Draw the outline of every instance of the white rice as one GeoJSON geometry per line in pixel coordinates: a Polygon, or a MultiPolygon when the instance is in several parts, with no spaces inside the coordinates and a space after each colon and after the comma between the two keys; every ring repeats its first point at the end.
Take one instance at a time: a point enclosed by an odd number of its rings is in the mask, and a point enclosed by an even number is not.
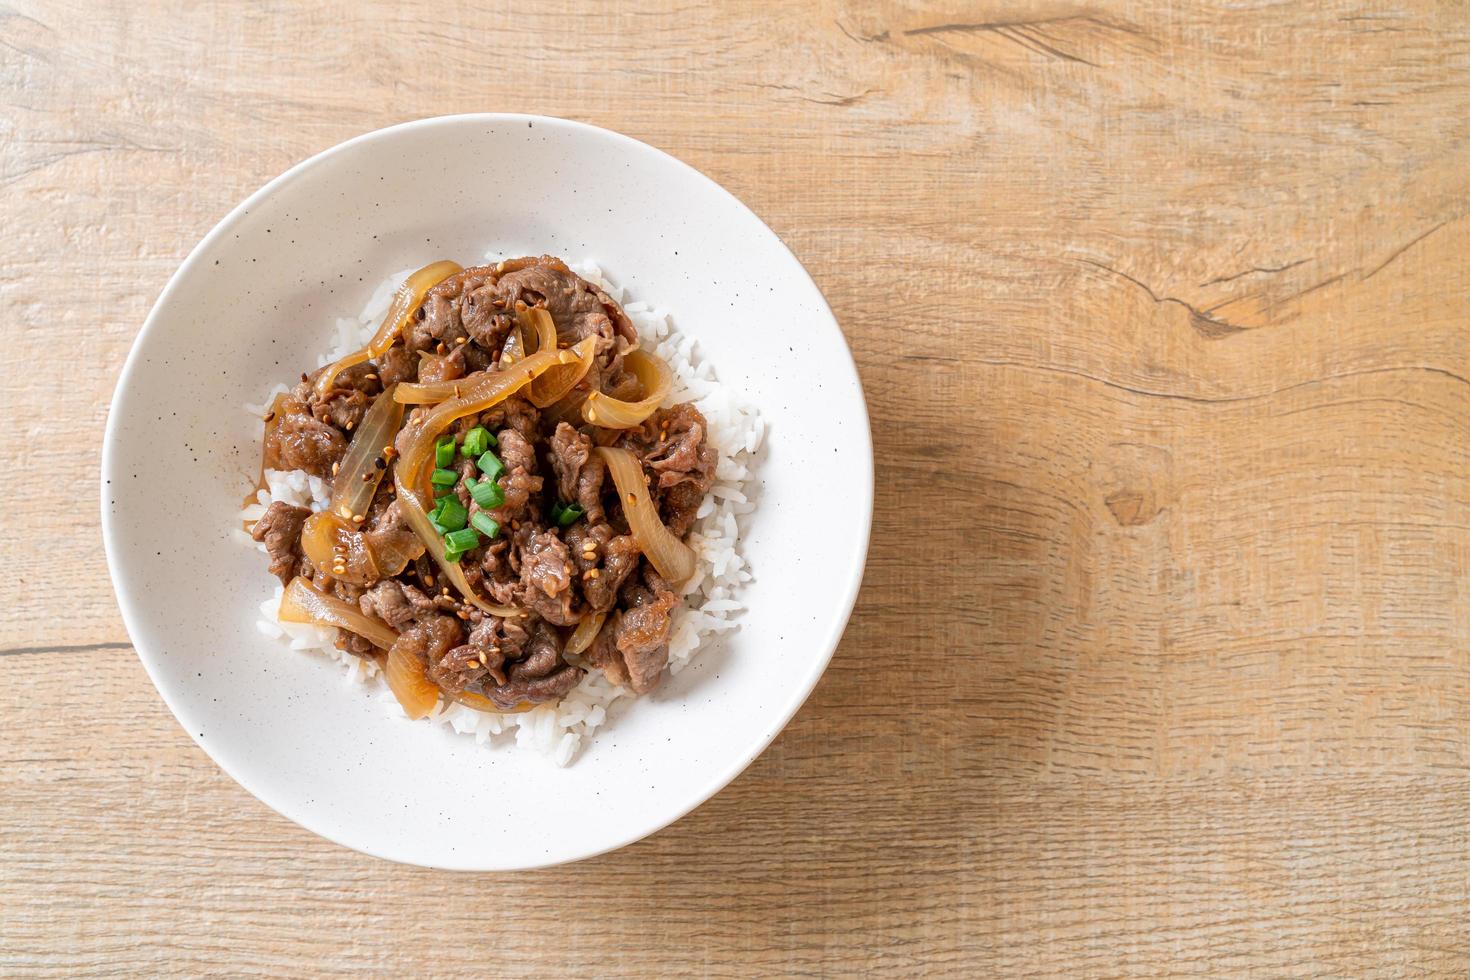
{"type": "MultiPolygon", "coordinates": [[[[764,436],[764,421],[733,390],[717,381],[710,365],[700,357],[694,338],[674,331],[668,312],[645,301],[629,301],[622,289],[609,282],[596,264],[581,263],[572,267],[619,302],[636,326],[643,343],[670,365],[676,381],[664,405],[691,400],[708,420],[708,439],[719,455],[714,484],[702,504],[688,540],[700,562],[685,590],[685,605],[675,613],[670,644],[669,670],[676,675],[689,663],[704,637],[736,628],[743,609],[742,586],[752,578],[739,547],[742,518],[754,508],[743,489],[764,436]]],[[[430,718],[485,745],[511,745],[536,748],[564,767],[574,758],[583,742],[607,721],[610,705],[630,692],[591,672],[562,702],[515,714],[492,714],[454,704],[430,718]]],[[[296,651],[315,651],[344,665],[347,683],[368,683],[379,689],[378,700],[396,717],[408,721],[374,664],[335,648],[335,629],[283,622],[276,617],[282,588],[277,584],[273,595],[260,603],[259,631],[296,651]]],[[[258,492],[258,501],[240,511],[241,521],[255,522],[276,499],[321,511],[331,495],[325,481],[298,471],[265,471],[267,488],[258,492]]],[[[359,316],[337,318],[331,347],[318,358],[318,367],[360,348],[370,338],[386,310],[396,285],[412,271],[406,270],[384,280],[359,316]]],[[[258,421],[277,392],[287,389],[278,384],[259,405],[245,406],[258,421]]],[[[236,533],[245,542],[265,551],[237,526],[236,533]]],[[[492,252],[486,261],[500,258],[492,252]]]]}

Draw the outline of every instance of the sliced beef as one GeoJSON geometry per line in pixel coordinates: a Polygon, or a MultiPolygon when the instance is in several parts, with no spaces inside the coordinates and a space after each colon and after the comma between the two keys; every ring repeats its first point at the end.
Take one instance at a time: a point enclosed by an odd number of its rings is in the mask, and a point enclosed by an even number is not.
{"type": "Polygon", "coordinates": [[[360,635],[348,630],[338,629],[334,645],[339,649],[362,658],[371,658],[381,652],[369,641],[360,635]]]}
{"type": "Polygon", "coordinates": [[[301,470],[325,479],[331,477],[333,464],[339,463],[348,448],[348,441],[343,432],[330,423],[318,420],[304,403],[295,398],[285,398],[272,425],[268,426],[265,441],[266,463],[274,469],[301,470]]]}
{"type": "Polygon", "coordinates": [[[498,433],[506,428],[513,429],[529,442],[534,443],[539,437],[540,411],[525,398],[519,395],[514,395],[482,413],[478,417],[478,424],[493,432],[498,433]]]}
{"type": "Polygon", "coordinates": [[[254,540],[265,544],[270,560],[269,571],[287,585],[294,576],[301,558],[300,537],[303,525],[312,512],[308,509],[291,505],[282,501],[274,501],[252,528],[251,535],[254,540]]]}
{"type": "Polygon", "coordinates": [[[649,565],[644,564],[640,577],[627,583],[620,593],[622,608],[600,633],[588,652],[588,660],[602,668],[611,682],[629,687],[634,693],[643,694],[657,686],[668,658],[668,643],[672,625],[672,613],[680,600],[649,565]]]}
{"type": "Polygon", "coordinates": [[[514,320],[503,304],[499,303],[495,284],[500,274],[493,265],[465,269],[431,288],[406,333],[406,341],[412,349],[433,349],[438,343],[455,344],[461,336],[472,339],[487,350],[499,352],[514,320]]]}
{"type": "Polygon", "coordinates": [[[537,620],[530,628],[529,637],[524,650],[525,658],[509,665],[506,683],[484,689],[486,695],[501,708],[512,709],[523,703],[537,704],[561,699],[575,687],[583,675],[583,671],[561,661],[562,642],[556,631],[543,621],[537,620]]]}
{"type": "Polygon", "coordinates": [[[702,414],[690,403],[680,403],[670,408],[658,410],[639,427],[624,432],[617,444],[633,452],[642,462],[652,481],[650,488],[659,504],[661,518],[675,535],[682,537],[692,525],[699,507],[713,482],[718,456],[706,439],[707,424],[702,414]]]}
{"type": "Polygon", "coordinates": [[[502,309],[513,309],[517,301],[532,306],[542,305],[547,309],[556,325],[559,342],[573,344],[588,336],[594,335],[613,341],[620,336],[629,342],[636,341],[637,335],[632,323],[618,305],[602,291],[573,273],[561,260],[547,256],[502,262],[503,273],[495,285],[494,294],[502,309]]]}
{"type": "Polygon", "coordinates": [[[513,567],[511,559],[512,553],[510,540],[503,535],[486,545],[480,557],[481,588],[496,604],[509,605],[514,604],[520,585],[519,564],[513,567]]]}
{"type": "Polygon", "coordinates": [[[419,381],[424,383],[459,380],[467,375],[466,367],[465,346],[458,346],[445,355],[425,354],[421,356],[418,373],[419,381]]]}
{"type": "Polygon", "coordinates": [[[418,619],[400,633],[398,643],[432,669],[452,649],[461,644],[464,636],[460,620],[452,616],[429,614],[418,619]]]}
{"type": "Polygon", "coordinates": [[[639,563],[641,552],[632,535],[619,534],[608,524],[589,525],[580,521],[564,532],[582,594],[592,612],[605,612],[612,608],[617,599],[619,588],[639,563]]]}
{"type": "Polygon", "coordinates": [[[572,565],[568,548],[554,530],[547,530],[533,535],[520,550],[521,570],[521,586],[517,597],[520,603],[554,624],[564,626],[574,625],[580,617],[572,611],[573,592],[571,586],[572,565]]]}
{"type": "MultiPolygon", "coordinates": [[[[399,554],[411,560],[424,553],[423,543],[414,532],[404,516],[399,502],[390,491],[391,483],[386,477],[380,484],[363,525],[363,534],[367,544],[380,563],[385,563],[388,555],[399,554]]],[[[386,570],[395,573],[402,569],[390,568],[386,570]]]]}
{"type": "Polygon", "coordinates": [[[490,675],[487,665],[479,659],[480,651],[467,644],[454,647],[427,669],[427,676],[443,690],[451,694],[462,693],[466,688],[481,686],[490,675]]]}
{"type": "Polygon", "coordinates": [[[513,521],[525,520],[532,513],[532,500],[543,489],[543,478],[537,474],[536,454],[532,444],[514,428],[506,428],[499,431],[497,454],[506,467],[505,472],[496,480],[505,495],[502,505],[489,511],[490,516],[503,526],[508,526],[513,521]]]}
{"type": "Polygon", "coordinates": [[[378,358],[378,372],[382,384],[385,388],[392,384],[417,381],[418,372],[418,359],[403,346],[395,345],[378,358]]]}

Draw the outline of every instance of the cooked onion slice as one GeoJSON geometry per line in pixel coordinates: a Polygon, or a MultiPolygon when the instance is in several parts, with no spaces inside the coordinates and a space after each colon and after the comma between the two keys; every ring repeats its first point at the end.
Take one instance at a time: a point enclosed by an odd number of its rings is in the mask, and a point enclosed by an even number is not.
{"type": "Polygon", "coordinates": [[[457,702],[473,709],[491,713],[501,714],[522,713],[530,710],[535,706],[528,701],[522,701],[512,708],[501,708],[488,698],[473,692],[465,691],[458,694],[443,693],[446,700],[457,702]]]}
{"type": "Polygon", "coordinates": [[[546,409],[541,416],[543,421],[553,428],[560,422],[567,422],[575,427],[583,425],[582,406],[589,395],[589,388],[585,387],[575,387],[561,399],[546,409]]]}
{"type": "Polygon", "coordinates": [[[582,653],[589,648],[604,624],[607,616],[607,612],[596,612],[583,615],[574,631],[568,640],[564,649],[565,653],[576,655],[582,653]]]}
{"type": "Polygon", "coordinates": [[[620,502],[631,531],[640,549],[667,583],[676,588],[689,579],[696,567],[696,557],[693,551],[669,530],[660,519],[644,481],[643,467],[627,449],[599,446],[594,449],[604,460],[617,488],[620,502]]]}
{"type": "Polygon", "coordinates": [[[286,587],[279,606],[278,617],[284,621],[342,628],[362,636],[378,647],[389,650],[394,645],[400,635],[380,620],[366,615],[355,605],[320,591],[305,578],[297,576],[286,587]]]}
{"type": "Polygon", "coordinates": [[[337,375],[346,368],[380,355],[391,347],[414,311],[418,309],[429,289],[462,270],[458,264],[446,259],[429,264],[411,274],[396,290],[391,305],[378,329],[366,347],[342,358],[325,368],[315,383],[317,393],[324,396],[330,391],[337,375]]]}
{"type": "Polygon", "coordinates": [[[404,412],[403,405],[394,398],[395,384],[380,394],[369,408],[356,432],[334,479],[330,510],[349,520],[366,514],[386,467],[378,465],[397,434],[404,412]]]}
{"type": "Polygon", "coordinates": [[[462,379],[448,381],[402,383],[396,386],[394,397],[399,404],[410,405],[437,404],[456,396],[468,384],[462,379]]]}
{"type": "Polygon", "coordinates": [[[418,657],[408,651],[402,643],[395,642],[389,649],[384,666],[385,677],[390,688],[409,718],[415,720],[423,718],[430,714],[439,699],[440,689],[427,677],[425,665],[418,657]]]}
{"type": "Polygon", "coordinates": [[[669,391],[672,383],[672,372],[662,360],[645,351],[637,350],[626,353],[624,366],[637,377],[641,385],[643,396],[640,400],[630,402],[613,398],[599,391],[592,392],[584,402],[582,413],[587,422],[606,428],[623,429],[638,426],[656,410],[669,391]]]}
{"type": "Polygon", "coordinates": [[[303,525],[300,542],[303,553],[322,574],[357,585],[369,585],[383,577],[374,554],[362,532],[351,526],[350,521],[331,511],[323,511],[310,515],[303,525]]]}
{"type": "MultiPolygon", "coordinates": [[[[595,354],[596,336],[588,336],[569,350],[578,359],[570,364],[558,364],[533,380],[530,387],[529,400],[538,408],[546,408],[559,401],[571,391],[587,374],[593,365],[595,354]]],[[[534,312],[545,313],[539,309],[534,312]]]]}
{"type": "Polygon", "coordinates": [[[528,353],[557,349],[558,345],[557,332],[554,321],[549,312],[542,307],[526,308],[518,307],[516,313],[518,322],[522,329],[523,336],[528,339],[534,337],[536,341],[534,348],[528,353]]]}

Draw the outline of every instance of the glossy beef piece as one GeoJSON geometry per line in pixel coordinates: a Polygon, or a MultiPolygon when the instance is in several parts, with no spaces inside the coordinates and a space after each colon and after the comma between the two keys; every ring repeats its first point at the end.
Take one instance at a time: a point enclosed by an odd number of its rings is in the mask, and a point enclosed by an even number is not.
{"type": "Polygon", "coordinates": [[[566,503],[575,503],[583,509],[587,521],[592,524],[600,524],[606,519],[601,500],[606,468],[600,457],[592,453],[591,439],[564,422],[558,424],[547,443],[547,456],[557,480],[558,499],[566,503]]]}
{"type": "Polygon", "coordinates": [[[646,693],[658,685],[668,658],[668,643],[672,625],[671,615],[680,601],[652,568],[645,564],[639,577],[628,582],[620,592],[621,609],[601,631],[588,652],[588,659],[602,669],[611,682],[628,687],[636,694],[646,693]]]}
{"type": "Polygon", "coordinates": [[[334,645],[339,649],[362,658],[371,658],[382,652],[369,641],[360,635],[344,629],[338,629],[334,645]]]}
{"type": "Polygon", "coordinates": [[[618,305],[602,291],[575,274],[559,259],[549,256],[509,260],[501,265],[504,270],[495,287],[494,294],[504,310],[513,310],[518,302],[530,307],[543,305],[551,315],[557,329],[558,340],[571,345],[588,336],[596,335],[610,341],[620,337],[629,342],[637,341],[636,329],[618,305]]]}
{"type": "Polygon", "coordinates": [[[398,644],[402,646],[411,654],[432,668],[452,649],[461,644],[464,635],[460,620],[449,615],[430,614],[417,619],[400,633],[398,644]]]}
{"type": "Polygon", "coordinates": [[[386,476],[380,483],[363,525],[363,533],[367,544],[377,555],[389,548],[396,552],[417,557],[423,553],[423,544],[408,523],[402,512],[401,506],[391,490],[391,481],[386,476]]]}
{"type": "Polygon", "coordinates": [[[563,532],[574,566],[574,575],[589,609],[595,612],[606,612],[615,604],[620,586],[638,565],[642,554],[634,538],[627,534],[619,534],[607,523],[592,525],[579,520],[563,532]]]}
{"type": "Polygon", "coordinates": [[[520,395],[513,395],[482,413],[478,417],[477,423],[493,433],[498,433],[507,428],[513,429],[529,442],[534,443],[540,438],[539,433],[540,411],[525,398],[520,395]]]}
{"type": "Polygon", "coordinates": [[[302,557],[300,546],[300,537],[303,525],[312,512],[308,509],[291,505],[281,501],[274,501],[252,528],[251,535],[254,540],[265,544],[270,560],[269,571],[280,579],[283,584],[288,584],[296,573],[299,561],[302,557]]]}
{"type": "Polygon", "coordinates": [[[486,544],[477,555],[481,575],[480,586],[493,602],[503,605],[514,605],[520,586],[520,568],[518,555],[513,556],[510,540],[502,533],[501,537],[486,544]]]}
{"type": "Polygon", "coordinates": [[[440,343],[450,346],[463,342],[458,338],[471,339],[488,350],[499,352],[513,322],[513,317],[499,300],[495,285],[500,275],[493,265],[465,269],[431,288],[405,332],[405,342],[412,350],[435,350],[440,343]]]}
{"type": "Polygon", "coordinates": [[[440,592],[429,594],[415,585],[396,579],[384,579],[367,588],[358,600],[359,607],[364,614],[377,617],[395,629],[401,630],[417,619],[455,613],[461,605],[457,600],[440,592]]]}
{"type": "Polygon", "coordinates": [[[288,397],[283,399],[276,418],[268,425],[265,440],[265,459],[267,467],[285,470],[301,470],[324,479],[332,477],[332,467],[341,460],[349,445],[345,434],[331,423],[317,420],[300,400],[288,397]]]}
{"type": "Polygon", "coordinates": [[[533,534],[519,549],[521,566],[521,586],[517,596],[518,602],[552,623],[563,626],[575,625],[579,618],[572,608],[574,594],[571,585],[572,565],[568,548],[553,529],[533,534]]]}
{"type": "Polygon", "coordinates": [[[360,424],[373,400],[383,389],[375,366],[370,361],[344,368],[334,377],[332,386],[324,395],[316,393],[315,382],[326,368],[319,369],[298,385],[293,393],[297,399],[307,406],[313,417],[348,432],[360,424]]]}
{"type": "Polygon", "coordinates": [[[458,346],[445,355],[427,354],[420,357],[418,380],[424,383],[458,380],[464,378],[467,372],[465,351],[466,347],[458,346]]]}
{"type": "Polygon", "coordinates": [[[690,528],[700,505],[714,480],[717,455],[706,439],[707,424],[702,414],[690,403],[680,403],[670,408],[658,410],[639,427],[625,432],[616,444],[633,452],[642,462],[651,479],[650,489],[658,501],[661,518],[675,535],[682,537],[690,528]]]}
{"type": "Polygon", "coordinates": [[[514,708],[523,703],[538,704],[561,699],[577,685],[584,671],[561,661],[562,643],[558,633],[546,623],[538,620],[530,627],[528,640],[524,649],[525,658],[509,665],[505,684],[485,687],[485,693],[497,706],[507,709],[514,708]]]}
{"type": "Polygon", "coordinates": [[[381,383],[385,388],[391,384],[417,381],[418,375],[418,358],[402,346],[395,345],[379,357],[377,364],[381,383]]]}

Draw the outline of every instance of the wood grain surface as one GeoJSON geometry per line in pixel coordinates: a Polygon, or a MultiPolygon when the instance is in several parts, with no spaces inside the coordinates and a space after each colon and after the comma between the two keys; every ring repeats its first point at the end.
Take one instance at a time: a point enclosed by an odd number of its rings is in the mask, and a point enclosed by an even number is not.
{"type": "Polygon", "coordinates": [[[881,2],[617,4],[92,3],[0,2],[0,248],[3,558],[17,580],[0,611],[0,974],[590,975],[1470,976],[1470,149],[1470,13],[1462,3],[1083,3],[881,2]],[[99,441],[115,376],[150,305],[181,258],[236,201],[294,162],[355,134],[424,115],[479,110],[546,112],[615,128],[674,153],[732,189],[788,242],[828,296],[854,350],[869,400],[877,453],[877,506],[866,584],[833,665],[805,708],[766,754],[715,800],[648,841],[578,865],[525,875],[457,875],[393,866],[322,842],[255,802],[191,744],[147,681],[116,612],[96,526],[99,441]]]}

